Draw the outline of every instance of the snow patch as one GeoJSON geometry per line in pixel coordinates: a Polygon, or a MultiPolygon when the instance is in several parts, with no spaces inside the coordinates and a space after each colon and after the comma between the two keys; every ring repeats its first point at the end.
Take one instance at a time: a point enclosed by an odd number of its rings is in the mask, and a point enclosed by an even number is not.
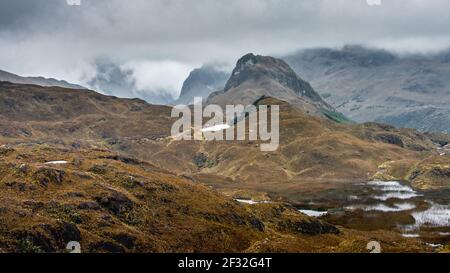
{"type": "Polygon", "coordinates": [[[233,199],[236,201],[242,203],[253,205],[257,204],[261,204],[272,203],[269,201],[256,201],[249,199],[233,199]]]}
{"type": "Polygon", "coordinates": [[[409,238],[418,238],[421,236],[418,234],[402,234],[402,237],[409,238]]]}
{"type": "Polygon", "coordinates": [[[51,162],[46,162],[45,165],[55,165],[68,164],[68,161],[49,161],[51,162]]]}
{"type": "Polygon", "coordinates": [[[200,131],[204,132],[215,132],[225,130],[231,128],[231,126],[227,124],[221,124],[217,125],[205,128],[200,131]]]}
{"type": "Polygon", "coordinates": [[[328,214],[328,212],[327,211],[323,211],[307,210],[299,210],[299,212],[300,212],[307,215],[307,216],[314,217],[321,217],[328,214]]]}

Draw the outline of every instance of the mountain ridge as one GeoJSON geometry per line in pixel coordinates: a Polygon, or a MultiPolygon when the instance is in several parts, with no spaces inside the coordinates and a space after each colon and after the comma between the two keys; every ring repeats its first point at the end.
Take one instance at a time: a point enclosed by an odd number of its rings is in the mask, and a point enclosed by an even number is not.
{"type": "Polygon", "coordinates": [[[68,83],[67,81],[63,80],[59,80],[51,78],[37,77],[23,77],[6,71],[0,70],[0,81],[2,81],[23,84],[33,84],[37,85],[50,87],[51,86],[67,88],[78,89],[86,89],[86,88],[80,85],[68,83]]]}

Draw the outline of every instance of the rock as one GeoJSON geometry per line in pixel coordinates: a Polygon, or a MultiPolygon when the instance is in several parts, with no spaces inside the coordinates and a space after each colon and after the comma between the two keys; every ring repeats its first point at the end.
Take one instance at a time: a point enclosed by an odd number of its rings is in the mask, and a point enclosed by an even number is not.
{"type": "Polygon", "coordinates": [[[23,173],[24,174],[28,172],[29,168],[30,167],[26,164],[21,164],[18,168],[19,172],[23,173]]]}
{"type": "Polygon", "coordinates": [[[120,234],[112,235],[113,239],[122,245],[129,249],[133,249],[135,246],[135,242],[136,244],[137,237],[134,236],[129,234],[123,233],[118,233],[120,234]]]}
{"type": "Polygon", "coordinates": [[[55,248],[49,244],[48,238],[47,238],[42,234],[38,232],[31,231],[25,230],[20,230],[18,231],[14,231],[12,235],[16,238],[16,248],[14,252],[19,253],[41,253],[45,252],[48,253],[55,252],[55,248]]]}
{"type": "Polygon", "coordinates": [[[70,241],[81,241],[81,234],[76,225],[65,222],[59,222],[55,224],[48,224],[46,223],[35,226],[30,229],[13,231],[12,234],[17,240],[16,251],[22,253],[37,253],[41,252],[50,253],[61,252],[70,241]]]}
{"type": "Polygon", "coordinates": [[[99,196],[95,197],[95,199],[100,205],[101,206],[107,209],[116,215],[121,215],[126,212],[130,210],[133,206],[133,203],[128,197],[121,193],[116,191],[114,191],[105,196],[99,196]]]}
{"type": "Polygon", "coordinates": [[[61,222],[54,230],[53,234],[58,240],[62,242],[62,246],[64,247],[68,242],[73,241],[81,241],[81,234],[79,230],[75,224],[65,222],[61,222]]]}
{"type": "Polygon", "coordinates": [[[36,171],[34,175],[36,179],[40,184],[44,186],[48,186],[51,182],[52,183],[60,185],[62,184],[65,176],[65,172],[62,170],[57,169],[49,167],[41,167],[36,171]]]}
{"type": "Polygon", "coordinates": [[[40,209],[44,208],[44,205],[46,205],[42,202],[37,202],[32,200],[28,200],[23,202],[24,205],[30,207],[33,211],[33,212],[40,209]]]}
{"type": "Polygon", "coordinates": [[[395,145],[403,148],[404,146],[404,144],[400,136],[393,134],[379,134],[375,136],[375,138],[376,140],[389,144],[395,145]]]}
{"type": "Polygon", "coordinates": [[[90,251],[97,253],[105,253],[103,252],[110,253],[125,253],[125,251],[124,247],[116,243],[106,241],[102,241],[97,243],[89,245],[89,247],[90,251]]]}
{"type": "Polygon", "coordinates": [[[69,192],[65,195],[68,197],[73,198],[81,198],[85,197],[85,194],[81,192],[69,192]]]}
{"type": "Polygon", "coordinates": [[[281,223],[280,226],[283,229],[287,229],[297,233],[310,235],[329,234],[339,234],[339,229],[332,225],[327,223],[324,223],[318,220],[312,219],[314,220],[306,220],[296,221],[288,220],[281,223]]]}
{"type": "Polygon", "coordinates": [[[92,176],[86,173],[78,171],[74,171],[73,174],[74,175],[80,178],[81,179],[88,180],[92,180],[93,178],[92,176]]]}
{"type": "Polygon", "coordinates": [[[143,187],[145,186],[145,183],[137,179],[132,176],[128,176],[124,181],[123,183],[126,187],[130,188],[143,187]]]}
{"type": "Polygon", "coordinates": [[[16,150],[6,145],[2,145],[1,147],[0,145],[0,156],[7,156],[15,151],[16,150]]]}
{"type": "Polygon", "coordinates": [[[78,209],[85,210],[97,210],[101,209],[100,205],[96,202],[83,202],[78,205],[78,209]]]}
{"type": "Polygon", "coordinates": [[[431,171],[432,175],[434,175],[438,177],[446,178],[450,179],[450,166],[435,166],[431,171]]]}
{"type": "Polygon", "coordinates": [[[36,186],[29,184],[25,182],[13,181],[5,183],[6,186],[20,191],[21,192],[32,191],[36,189],[36,186]]]}
{"type": "Polygon", "coordinates": [[[251,221],[250,222],[251,226],[259,231],[263,232],[265,230],[265,226],[263,222],[259,219],[257,218],[253,218],[249,220],[251,221]]]}
{"type": "Polygon", "coordinates": [[[89,170],[91,172],[98,174],[105,174],[107,170],[107,166],[101,165],[96,165],[92,166],[89,170]]]}

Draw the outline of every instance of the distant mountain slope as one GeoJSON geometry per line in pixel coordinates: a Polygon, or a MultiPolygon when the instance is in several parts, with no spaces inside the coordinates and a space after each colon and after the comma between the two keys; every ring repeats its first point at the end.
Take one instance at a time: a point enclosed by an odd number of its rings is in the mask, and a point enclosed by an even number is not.
{"type": "Polygon", "coordinates": [[[194,97],[202,97],[205,101],[210,94],[216,91],[223,89],[226,83],[230,76],[229,73],[223,71],[219,69],[212,65],[205,65],[200,68],[193,70],[183,84],[179,99],[177,101],[178,104],[192,104],[194,97]]]}
{"type": "Polygon", "coordinates": [[[85,88],[79,85],[69,83],[63,80],[58,80],[50,78],[38,77],[24,77],[11,73],[1,70],[0,71],[0,81],[5,81],[14,83],[25,84],[33,84],[43,86],[54,86],[66,88],[79,89],[85,89],[85,88]]]}
{"type": "Polygon", "coordinates": [[[224,90],[211,94],[207,102],[221,105],[232,104],[251,104],[262,97],[273,97],[287,102],[297,107],[306,113],[316,116],[328,117],[333,119],[344,120],[345,118],[332,107],[322,100],[319,94],[313,89],[309,83],[303,80],[282,60],[267,56],[254,55],[250,53],[242,57],[237,63],[230,78],[226,84],[224,90]]]}
{"type": "Polygon", "coordinates": [[[121,137],[130,137],[154,139],[163,136],[170,135],[171,120],[170,115],[170,107],[164,106],[151,105],[140,99],[124,99],[100,94],[90,90],[69,89],[57,87],[46,87],[0,82],[0,137],[19,141],[24,138],[45,141],[49,139],[57,140],[62,143],[67,143],[106,139],[113,139],[121,137]]]}
{"type": "Polygon", "coordinates": [[[305,78],[331,105],[351,119],[360,122],[373,121],[387,123],[397,126],[414,128],[422,130],[450,132],[450,53],[446,52],[431,56],[421,56],[415,55],[401,56],[382,50],[369,49],[357,46],[347,46],[339,50],[325,48],[305,50],[283,58],[294,70],[305,78]]]}
{"type": "MultiPolygon", "coordinates": [[[[106,147],[124,154],[149,161],[156,165],[180,174],[209,173],[240,180],[244,183],[271,184],[264,190],[276,191],[270,186],[275,180],[280,193],[284,194],[284,187],[294,182],[299,187],[304,187],[303,181],[322,179],[328,182],[336,180],[343,181],[367,180],[376,172],[379,165],[387,161],[409,158],[418,158],[433,151],[435,146],[427,136],[411,129],[400,130],[393,127],[374,124],[340,124],[321,116],[313,116],[295,105],[277,99],[267,98],[260,100],[259,104],[280,104],[280,147],[275,153],[261,153],[259,141],[228,142],[174,141],[170,134],[171,127],[175,119],[170,117],[171,107],[152,105],[138,99],[123,99],[102,95],[90,90],[77,90],[54,87],[45,87],[7,83],[3,82],[0,86],[0,143],[54,143],[70,147],[86,147],[95,146],[106,147]]],[[[311,108],[316,104],[308,104],[311,108]]]]}

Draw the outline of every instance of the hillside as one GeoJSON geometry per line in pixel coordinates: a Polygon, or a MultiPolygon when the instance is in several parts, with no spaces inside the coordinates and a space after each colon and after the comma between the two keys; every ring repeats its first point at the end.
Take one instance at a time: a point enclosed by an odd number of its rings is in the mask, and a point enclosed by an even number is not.
{"type": "Polygon", "coordinates": [[[85,88],[79,85],[69,83],[63,80],[58,80],[50,78],[38,77],[24,77],[11,73],[1,70],[0,71],[0,81],[4,81],[13,83],[24,84],[31,84],[49,87],[52,86],[68,88],[77,89],[85,89],[85,88]]]}
{"type": "Polygon", "coordinates": [[[57,141],[63,143],[74,143],[86,141],[102,141],[108,139],[131,137],[154,139],[170,135],[170,108],[165,106],[155,106],[138,99],[121,99],[114,97],[102,95],[93,91],[68,89],[57,87],[42,87],[34,85],[23,85],[0,82],[0,137],[13,142],[19,142],[23,140],[57,141]]]}

